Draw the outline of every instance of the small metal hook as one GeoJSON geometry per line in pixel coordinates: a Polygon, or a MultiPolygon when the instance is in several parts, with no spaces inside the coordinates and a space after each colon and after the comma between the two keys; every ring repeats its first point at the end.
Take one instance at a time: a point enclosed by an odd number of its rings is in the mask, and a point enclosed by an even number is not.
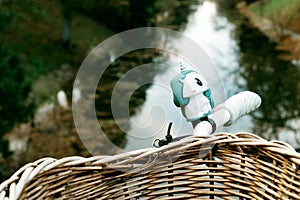
{"type": "Polygon", "coordinates": [[[168,127],[167,134],[165,137],[167,139],[155,139],[153,143],[153,147],[157,147],[156,148],[169,144],[172,140],[173,138],[170,132],[171,132],[171,128],[173,123],[171,122],[170,122],[168,127]]]}

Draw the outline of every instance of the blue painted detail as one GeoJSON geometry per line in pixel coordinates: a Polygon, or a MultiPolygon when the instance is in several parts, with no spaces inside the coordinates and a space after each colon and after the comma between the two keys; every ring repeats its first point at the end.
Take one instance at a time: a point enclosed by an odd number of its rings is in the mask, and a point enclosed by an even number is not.
{"type": "Polygon", "coordinates": [[[205,91],[204,90],[204,95],[209,99],[211,107],[214,108],[214,104],[215,105],[213,100],[211,96],[211,90],[209,89],[205,91]]]}
{"type": "Polygon", "coordinates": [[[189,98],[184,98],[183,95],[183,81],[187,74],[195,71],[193,70],[186,70],[181,73],[175,76],[171,81],[171,87],[173,91],[173,100],[174,104],[178,107],[181,107],[187,105],[189,102],[189,98]]]}

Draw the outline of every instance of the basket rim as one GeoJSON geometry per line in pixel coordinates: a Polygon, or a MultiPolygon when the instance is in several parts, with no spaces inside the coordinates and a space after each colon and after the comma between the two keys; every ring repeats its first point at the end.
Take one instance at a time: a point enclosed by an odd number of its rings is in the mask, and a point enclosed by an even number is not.
{"type": "Polygon", "coordinates": [[[0,184],[0,199],[18,199],[26,184],[38,175],[44,172],[60,166],[75,166],[81,164],[90,164],[86,167],[100,167],[99,164],[103,163],[107,163],[118,160],[122,158],[129,158],[118,163],[118,164],[123,162],[134,161],[140,158],[163,152],[170,151],[175,148],[179,148],[198,145],[210,142],[215,142],[216,144],[229,143],[232,145],[241,146],[253,146],[262,148],[283,155],[288,156],[294,164],[300,165],[300,153],[296,152],[294,148],[288,143],[281,141],[268,141],[254,134],[246,132],[239,132],[234,134],[230,133],[222,132],[220,133],[215,133],[205,137],[197,136],[189,136],[178,141],[173,142],[165,146],[158,148],[147,148],[130,151],[114,155],[102,155],[89,157],[71,156],[58,159],[50,157],[45,157],[25,165],[16,171],[11,177],[0,184]]]}

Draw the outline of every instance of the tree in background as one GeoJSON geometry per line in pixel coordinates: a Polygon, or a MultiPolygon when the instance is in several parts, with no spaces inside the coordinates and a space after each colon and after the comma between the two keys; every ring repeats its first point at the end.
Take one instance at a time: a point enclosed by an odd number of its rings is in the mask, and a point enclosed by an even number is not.
{"type": "Polygon", "coordinates": [[[241,76],[247,81],[246,85],[246,89],[254,91],[261,95],[263,102],[258,115],[254,116],[255,132],[259,133],[266,138],[271,139],[278,139],[278,133],[283,127],[290,128],[294,131],[288,124],[290,120],[299,118],[300,114],[299,112],[300,108],[299,104],[300,96],[298,95],[299,71],[291,62],[284,61],[277,58],[284,52],[276,51],[275,49],[277,44],[271,41],[254,28],[242,22],[239,27],[237,27],[236,35],[238,39],[241,53],[240,56],[240,63],[242,68],[241,72],[241,76]]]}
{"type": "Polygon", "coordinates": [[[134,27],[131,27],[131,28],[143,26],[154,26],[153,20],[156,15],[157,11],[157,10],[155,7],[156,0],[149,0],[141,2],[140,0],[129,0],[129,9],[130,17],[128,25],[130,24],[134,27]]]}
{"type": "Polygon", "coordinates": [[[158,10],[155,6],[156,0],[149,0],[145,1],[135,0],[113,0],[109,1],[103,0],[91,0],[87,1],[75,0],[67,0],[70,2],[72,9],[84,14],[99,22],[104,24],[108,27],[116,31],[123,31],[128,29],[146,26],[154,26],[153,22],[156,16],[158,10]]]}
{"type": "Polygon", "coordinates": [[[61,0],[62,8],[62,12],[64,19],[63,27],[62,36],[63,47],[67,49],[69,49],[71,46],[71,30],[72,14],[72,10],[71,3],[73,3],[69,0],[61,0]]]}
{"type": "MultiPolygon", "coordinates": [[[[15,123],[24,121],[33,114],[33,103],[28,101],[28,97],[31,90],[31,83],[27,81],[24,73],[24,69],[21,67],[20,62],[17,56],[11,51],[6,47],[2,45],[0,48],[0,114],[0,157],[8,157],[11,153],[8,148],[10,143],[3,138],[4,134],[11,130],[15,123]]],[[[12,17],[10,13],[2,12],[0,10],[0,30],[4,31],[11,20],[12,17]]]]}
{"type": "MultiPolygon", "coordinates": [[[[276,50],[278,47],[278,43],[272,41],[264,35],[258,30],[244,17],[235,9],[235,5],[240,0],[217,0],[221,14],[225,15],[230,21],[236,25],[233,35],[239,46],[239,63],[241,67],[239,71],[240,76],[246,81],[240,88],[257,92],[262,98],[262,104],[258,112],[252,113],[254,126],[252,131],[267,139],[278,139],[279,133],[284,127],[296,133],[298,132],[290,124],[292,120],[299,119],[300,115],[300,106],[298,102],[300,101],[299,88],[299,70],[293,63],[279,59],[285,52],[276,50]]],[[[300,135],[295,135],[295,139],[300,138],[300,135]]],[[[300,145],[300,139],[298,142],[300,145]]]]}
{"type": "Polygon", "coordinates": [[[0,77],[0,135],[0,152],[4,158],[10,155],[8,148],[8,142],[3,139],[4,134],[8,132],[12,128],[15,123],[24,121],[33,114],[33,103],[28,101],[28,96],[31,90],[31,84],[27,81],[22,68],[20,65],[19,60],[13,53],[9,52],[5,47],[1,47],[0,52],[0,72],[1,70],[0,77]]]}

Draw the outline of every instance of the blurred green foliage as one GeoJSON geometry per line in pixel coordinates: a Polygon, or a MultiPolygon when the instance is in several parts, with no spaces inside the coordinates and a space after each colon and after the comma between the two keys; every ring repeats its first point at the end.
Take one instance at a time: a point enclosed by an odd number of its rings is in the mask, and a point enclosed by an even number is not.
{"type": "Polygon", "coordinates": [[[264,0],[262,1],[258,1],[258,3],[252,5],[251,8],[253,11],[265,17],[274,17],[279,15],[288,15],[292,13],[293,14],[297,12],[299,13],[300,0],[284,0],[286,1],[278,0],[264,0]]]}
{"type": "Polygon", "coordinates": [[[0,77],[0,116],[0,151],[3,157],[8,157],[10,153],[8,150],[8,143],[1,137],[12,128],[15,123],[24,121],[33,115],[34,103],[28,99],[29,94],[31,90],[31,82],[27,80],[24,73],[24,69],[22,68],[18,57],[11,52],[5,47],[1,46],[0,49],[0,72],[1,70],[0,77]]]}
{"type": "Polygon", "coordinates": [[[156,0],[149,0],[145,1],[135,0],[113,0],[109,1],[103,0],[56,0],[48,1],[38,0],[34,1],[28,0],[15,0],[0,4],[0,33],[1,45],[0,66],[1,72],[0,76],[1,102],[0,108],[1,118],[0,126],[1,151],[6,151],[8,144],[2,140],[4,134],[12,128],[15,123],[24,121],[29,117],[33,115],[34,109],[33,101],[40,103],[40,99],[45,100],[36,96],[36,92],[32,95],[30,100],[28,97],[31,92],[31,85],[42,75],[60,68],[63,64],[67,63],[75,68],[78,68],[86,55],[93,47],[116,32],[138,27],[149,26],[156,26],[158,15],[163,15],[170,19],[159,25],[170,25],[174,28],[186,23],[187,17],[191,11],[190,6],[198,2],[195,0],[188,1],[178,0],[167,0],[163,2],[156,0]],[[63,23],[66,18],[71,22],[70,35],[72,40],[69,48],[64,48],[62,41],[63,23]]]}
{"type": "MultiPolygon", "coordinates": [[[[28,98],[30,91],[31,85],[30,81],[26,80],[24,70],[21,66],[20,61],[17,55],[10,51],[8,47],[2,44],[0,47],[0,154],[4,157],[8,157],[11,153],[8,148],[8,141],[3,139],[3,135],[7,132],[13,127],[15,123],[24,121],[33,114],[33,110],[34,104],[28,98]]],[[[5,30],[12,19],[12,13],[5,10],[0,10],[0,30],[5,30]]],[[[0,37],[0,43],[2,43],[1,39],[0,37]]]]}
{"type": "Polygon", "coordinates": [[[83,1],[79,0],[68,0],[68,4],[65,5],[70,7],[68,9],[82,13],[94,19],[100,23],[104,24],[108,27],[116,31],[123,31],[132,28],[147,26],[153,26],[154,18],[158,10],[154,7],[156,0],[149,0],[145,1],[135,0],[113,0],[109,1],[103,0],[88,0],[83,1]]]}

